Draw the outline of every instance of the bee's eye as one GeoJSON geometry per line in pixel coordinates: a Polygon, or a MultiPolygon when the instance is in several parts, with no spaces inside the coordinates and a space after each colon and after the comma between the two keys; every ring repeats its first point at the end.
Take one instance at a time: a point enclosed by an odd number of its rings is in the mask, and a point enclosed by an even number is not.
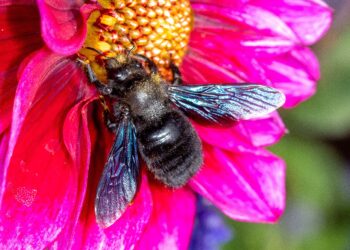
{"type": "Polygon", "coordinates": [[[115,80],[120,81],[125,81],[130,74],[129,70],[125,69],[121,70],[119,70],[115,72],[114,77],[115,80]]]}
{"type": "Polygon", "coordinates": [[[111,70],[113,69],[117,69],[120,65],[117,60],[116,60],[113,58],[109,59],[106,61],[106,68],[111,70]]]}
{"type": "Polygon", "coordinates": [[[134,67],[141,68],[142,68],[142,64],[140,62],[136,61],[134,65],[136,66],[134,67]]]}

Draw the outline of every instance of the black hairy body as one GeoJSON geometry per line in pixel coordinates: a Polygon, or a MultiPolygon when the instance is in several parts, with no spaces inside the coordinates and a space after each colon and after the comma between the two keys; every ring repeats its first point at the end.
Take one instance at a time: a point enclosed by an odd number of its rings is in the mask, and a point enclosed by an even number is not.
{"type": "Polygon", "coordinates": [[[257,118],[275,110],[284,103],[284,95],[277,90],[266,86],[250,84],[239,85],[232,84],[183,85],[179,69],[174,64],[170,65],[173,75],[173,82],[167,82],[159,76],[156,65],[146,57],[138,55],[129,55],[122,60],[106,57],[105,64],[108,80],[106,84],[101,83],[97,78],[89,65],[85,68],[89,81],[95,85],[100,93],[113,106],[113,112],[109,111],[108,105],[104,104],[104,116],[107,127],[115,133],[115,140],[104,168],[98,187],[95,203],[95,210],[97,222],[103,227],[107,227],[111,225],[122,215],[126,208],[132,201],[137,191],[140,170],[139,153],[154,177],[168,187],[177,188],[186,184],[192,176],[197,173],[202,163],[202,148],[200,140],[194,129],[186,116],[218,125],[231,124],[239,120],[257,118]]]}
{"type": "Polygon", "coordinates": [[[184,185],[198,170],[202,162],[202,153],[200,141],[192,126],[182,112],[174,108],[170,102],[164,90],[164,85],[156,83],[152,79],[152,75],[140,82],[136,81],[134,86],[123,101],[127,104],[130,109],[130,114],[135,125],[140,152],[148,168],[158,180],[171,187],[179,187],[184,185]]]}
{"type": "MultiPolygon", "coordinates": [[[[138,146],[139,151],[148,168],[154,175],[154,177],[169,187],[180,187],[186,184],[189,179],[197,172],[202,162],[202,158],[201,143],[194,129],[185,115],[171,103],[166,90],[169,84],[162,79],[158,74],[157,69],[153,62],[142,56],[137,56],[137,58],[128,58],[127,62],[120,62],[113,58],[106,60],[106,66],[108,81],[107,85],[98,82],[90,67],[87,71],[90,80],[96,84],[102,94],[108,97],[112,103],[114,111],[111,118],[107,113],[107,124],[112,130],[116,128],[118,119],[122,116],[127,115],[135,127],[138,146]],[[146,68],[143,64],[147,64],[149,71],[146,68]]],[[[173,64],[174,77],[174,81],[181,82],[181,77],[177,68],[173,64]]]]}

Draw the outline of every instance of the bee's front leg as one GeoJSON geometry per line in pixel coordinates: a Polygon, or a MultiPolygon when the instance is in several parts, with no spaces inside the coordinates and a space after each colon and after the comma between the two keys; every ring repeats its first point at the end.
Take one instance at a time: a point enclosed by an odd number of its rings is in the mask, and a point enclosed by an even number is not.
{"type": "Polygon", "coordinates": [[[107,85],[106,85],[99,81],[97,77],[90,64],[86,62],[79,58],[76,60],[83,66],[88,78],[89,82],[95,85],[99,92],[103,95],[107,95],[111,94],[112,90],[112,88],[107,85]]]}
{"type": "Polygon", "coordinates": [[[182,85],[183,83],[181,73],[178,67],[172,62],[170,63],[170,67],[173,77],[173,79],[172,84],[175,85],[182,85]]]}

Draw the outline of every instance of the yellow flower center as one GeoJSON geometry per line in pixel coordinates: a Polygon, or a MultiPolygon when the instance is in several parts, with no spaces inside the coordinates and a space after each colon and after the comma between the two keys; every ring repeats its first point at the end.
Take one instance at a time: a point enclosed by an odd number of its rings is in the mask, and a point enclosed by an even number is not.
{"type": "MultiPolygon", "coordinates": [[[[169,78],[169,65],[170,61],[174,62],[176,65],[180,65],[185,54],[189,40],[189,36],[192,28],[193,16],[189,0],[97,0],[102,8],[92,12],[88,20],[88,34],[84,46],[96,49],[109,57],[122,55],[126,55],[128,51],[134,48],[131,53],[144,55],[154,61],[158,66],[163,77],[169,78]]],[[[102,82],[106,80],[106,73],[100,59],[102,57],[92,50],[84,48],[79,51],[79,54],[89,60],[93,69],[102,82]]]]}

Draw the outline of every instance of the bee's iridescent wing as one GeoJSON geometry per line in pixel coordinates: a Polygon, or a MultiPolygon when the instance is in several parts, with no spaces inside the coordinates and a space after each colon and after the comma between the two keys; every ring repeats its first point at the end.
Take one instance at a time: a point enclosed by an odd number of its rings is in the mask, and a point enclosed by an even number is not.
{"type": "Polygon", "coordinates": [[[228,84],[210,84],[208,85],[186,85],[168,86],[167,90],[169,97],[172,102],[189,116],[200,120],[204,120],[208,122],[224,125],[240,120],[244,120],[258,118],[267,114],[275,110],[284,104],[285,100],[285,95],[273,88],[261,85],[251,84],[242,84],[238,85],[228,84]]]}
{"type": "Polygon", "coordinates": [[[109,154],[108,159],[98,186],[95,204],[95,211],[98,224],[102,227],[107,227],[113,224],[123,213],[126,209],[128,205],[133,199],[137,189],[140,169],[138,156],[136,134],[134,125],[128,117],[124,117],[121,121],[117,129],[115,141],[109,154]]]}

